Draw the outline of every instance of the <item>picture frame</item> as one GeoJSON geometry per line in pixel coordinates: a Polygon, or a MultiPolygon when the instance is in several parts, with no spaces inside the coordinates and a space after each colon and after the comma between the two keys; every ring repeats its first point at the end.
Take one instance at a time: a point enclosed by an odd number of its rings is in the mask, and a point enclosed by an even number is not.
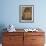
{"type": "Polygon", "coordinates": [[[20,5],[19,8],[19,22],[30,23],[30,22],[34,22],[34,5],[20,5]]]}

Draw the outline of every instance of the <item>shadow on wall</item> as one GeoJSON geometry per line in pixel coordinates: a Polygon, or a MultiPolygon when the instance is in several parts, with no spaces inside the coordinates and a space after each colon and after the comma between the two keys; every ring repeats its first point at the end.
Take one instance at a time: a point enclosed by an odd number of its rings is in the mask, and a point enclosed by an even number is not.
{"type": "Polygon", "coordinates": [[[4,30],[4,28],[6,28],[4,24],[0,24],[0,43],[2,43],[2,38],[3,34],[1,34],[7,30],[4,30]]]}

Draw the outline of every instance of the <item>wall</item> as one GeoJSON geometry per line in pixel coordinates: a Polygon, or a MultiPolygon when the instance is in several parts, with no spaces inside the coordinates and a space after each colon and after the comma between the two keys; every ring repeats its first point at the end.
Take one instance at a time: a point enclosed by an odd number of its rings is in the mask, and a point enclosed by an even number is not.
{"type": "Polygon", "coordinates": [[[46,21],[45,23],[46,17],[46,12],[45,14],[46,10],[45,7],[46,9],[45,3],[46,5],[46,1],[36,0],[1,0],[1,9],[0,22],[0,26],[2,24],[6,26],[10,24],[12,24],[17,28],[27,28],[31,27],[29,28],[34,27],[39,27],[40,26],[46,28],[46,21]],[[28,5],[29,5],[33,4],[34,6],[34,22],[32,23],[20,23],[19,20],[19,5],[25,5],[23,4],[28,5]]]}

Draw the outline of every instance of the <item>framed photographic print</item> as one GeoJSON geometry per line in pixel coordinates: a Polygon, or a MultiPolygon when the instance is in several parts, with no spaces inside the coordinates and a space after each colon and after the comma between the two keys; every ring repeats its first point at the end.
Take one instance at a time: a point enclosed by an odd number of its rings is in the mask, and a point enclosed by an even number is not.
{"type": "Polygon", "coordinates": [[[29,22],[33,22],[34,20],[34,5],[20,5],[19,8],[19,21],[22,22],[28,23],[29,22]]]}

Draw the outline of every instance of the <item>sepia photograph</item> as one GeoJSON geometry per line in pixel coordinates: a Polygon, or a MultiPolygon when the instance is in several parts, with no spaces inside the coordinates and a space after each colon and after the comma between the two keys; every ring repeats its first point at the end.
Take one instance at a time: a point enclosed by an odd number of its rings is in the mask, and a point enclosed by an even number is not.
{"type": "Polygon", "coordinates": [[[33,22],[34,20],[33,21],[34,17],[33,19],[34,15],[34,5],[20,5],[19,10],[19,17],[20,15],[19,19],[20,17],[20,22],[33,22]]]}

